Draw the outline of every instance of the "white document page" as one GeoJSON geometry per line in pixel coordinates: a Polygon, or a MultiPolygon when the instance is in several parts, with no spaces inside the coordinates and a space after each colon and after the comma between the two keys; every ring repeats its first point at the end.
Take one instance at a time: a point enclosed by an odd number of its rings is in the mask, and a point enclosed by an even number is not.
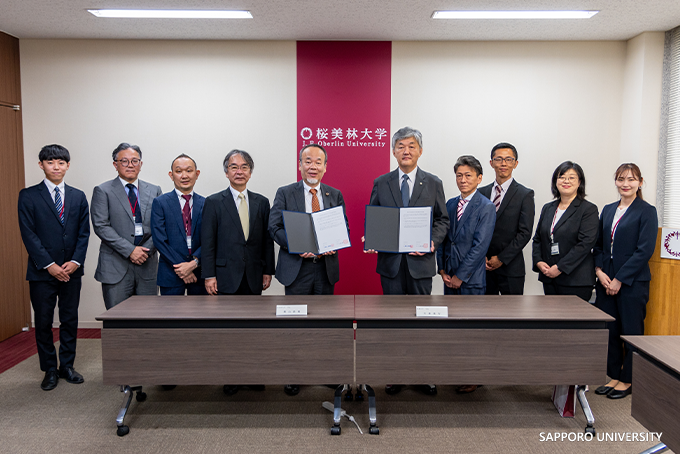
{"type": "Polygon", "coordinates": [[[432,207],[409,207],[400,209],[399,252],[423,252],[427,253],[431,252],[431,213],[432,207]]]}
{"type": "Polygon", "coordinates": [[[344,248],[350,247],[350,242],[345,220],[343,208],[339,206],[314,213],[312,213],[312,218],[314,225],[318,247],[319,254],[344,248]]]}

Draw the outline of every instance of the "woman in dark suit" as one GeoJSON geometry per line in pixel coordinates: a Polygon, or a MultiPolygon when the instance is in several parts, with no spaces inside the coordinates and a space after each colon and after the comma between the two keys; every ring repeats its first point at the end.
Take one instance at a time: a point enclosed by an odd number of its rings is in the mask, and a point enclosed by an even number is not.
{"type": "Polygon", "coordinates": [[[594,261],[591,251],[597,239],[598,219],[598,211],[596,206],[585,199],[585,178],[582,168],[577,164],[566,160],[553,172],[551,189],[555,200],[543,206],[537,228],[533,240],[532,254],[534,271],[539,273],[539,279],[543,284],[545,295],[575,295],[586,301],[590,299],[595,282],[594,261]]]}
{"type": "Polygon", "coordinates": [[[632,369],[632,347],[621,340],[620,335],[643,335],[651,275],[648,263],[655,249],[658,226],[657,213],[655,207],[644,201],[640,187],[643,181],[639,167],[631,162],[620,165],[615,174],[615,183],[621,197],[619,201],[605,206],[600,217],[598,239],[594,249],[596,272],[598,279],[596,287],[596,306],[617,320],[608,324],[609,338],[607,365],[607,375],[611,378],[610,382],[598,388],[595,392],[601,395],[606,394],[608,398],[616,399],[624,397],[631,393],[632,369]]]}

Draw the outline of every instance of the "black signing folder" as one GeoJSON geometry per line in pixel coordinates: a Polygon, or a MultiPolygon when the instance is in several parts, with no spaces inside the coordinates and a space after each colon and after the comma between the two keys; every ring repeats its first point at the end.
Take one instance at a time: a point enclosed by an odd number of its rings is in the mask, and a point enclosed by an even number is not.
{"type": "Polygon", "coordinates": [[[432,207],[388,207],[367,205],[365,215],[365,237],[364,250],[374,250],[380,252],[400,253],[421,252],[431,253],[431,241],[432,207]]]}
{"type": "Polygon", "coordinates": [[[283,210],[282,212],[289,253],[298,254],[309,252],[319,255],[327,252],[346,248],[351,246],[349,239],[343,207],[339,206],[312,213],[296,212],[283,210]]]}

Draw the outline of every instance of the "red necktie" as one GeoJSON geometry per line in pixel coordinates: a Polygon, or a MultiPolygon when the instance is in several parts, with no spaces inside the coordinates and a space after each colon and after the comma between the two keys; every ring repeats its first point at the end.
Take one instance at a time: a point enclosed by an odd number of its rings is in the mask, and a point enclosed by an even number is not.
{"type": "Polygon", "coordinates": [[[184,206],[182,210],[182,215],[186,233],[187,237],[191,237],[192,233],[191,231],[192,225],[191,210],[190,203],[191,195],[181,195],[185,200],[184,206]]]}

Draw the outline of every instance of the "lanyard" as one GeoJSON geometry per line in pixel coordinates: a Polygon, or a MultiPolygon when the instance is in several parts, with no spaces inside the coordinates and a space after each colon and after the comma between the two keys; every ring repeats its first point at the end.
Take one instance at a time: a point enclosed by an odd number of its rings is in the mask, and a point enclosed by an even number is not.
{"type": "MultiPolygon", "coordinates": [[[[135,205],[134,206],[129,202],[131,207],[132,213],[133,218],[135,218],[136,209],[138,205],[138,197],[136,197],[135,205]]],[[[133,191],[133,189],[130,189],[130,191],[133,191]]],[[[129,201],[129,197],[128,200],[129,201]]]]}
{"type": "Polygon", "coordinates": [[[613,250],[614,239],[615,233],[619,223],[620,223],[621,219],[625,216],[625,211],[621,216],[616,222],[613,227],[611,233],[611,247],[613,250]]]}
{"type": "Polygon", "coordinates": [[[550,235],[551,239],[551,243],[554,243],[554,238],[553,234],[556,222],[557,215],[559,208],[560,207],[558,207],[555,212],[551,226],[550,235]]]}

